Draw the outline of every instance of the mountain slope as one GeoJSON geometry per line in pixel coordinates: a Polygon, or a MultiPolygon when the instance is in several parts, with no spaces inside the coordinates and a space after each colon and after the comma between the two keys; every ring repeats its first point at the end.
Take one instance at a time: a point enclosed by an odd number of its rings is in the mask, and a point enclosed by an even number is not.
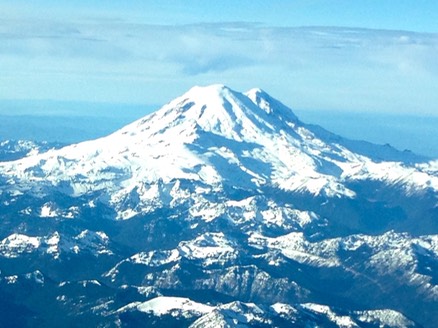
{"type": "Polygon", "coordinates": [[[337,138],[321,129],[309,128],[298,120],[291,110],[258,89],[241,94],[219,85],[204,88],[197,87],[166,105],[159,111],[126,127],[107,137],[51,151],[14,162],[1,164],[0,169],[15,188],[27,190],[35,184],[58,188],[67,194],[75,197],[95,191],[106,190],[109,195],[109,203],[118,208],[119,218],[129,218],[137,213],[150,211],[148,201],[151,197],[160,198],[166,191],[157,185],[161,182],[167,184],[177,180],[188,180],[207,185],[214,190],[230,187],[254,191],[261,188],[276,188],[286,191],[301,192],[332,197],[354,198],[356,194],[348,185],[358,180],[380,181],[388,185],[401,185],[410,193],[437,192],[438,180],[436,173],[419,166],[407,166],[400,162],[381,162],[386,147],[376,148],[378,160],[356,153],[346,147],[349,143],[341,138],[337,138]],[[141,201],[136,209],[131,208],[119,209],[122,201],[134,193],[141,201]]]}
{"type": "Polygon", "coordinates": [[[68,315],[73,321],[116,326],[121,323],[134,326],[145,319],[152,325],[206,326],[215,324],[261,326],[275,323],[287,325],[294,322],[335,326],[403,325],[432,327],[437,320],[438,256],[438,164],[418,156],[388,147],[344,139],[318,127],[302,123],[288,108],[258,88],[241,94],[220,84],[207,87],[195,87],[151,114],[103,138],[29,155],[18,160],[0,163],[0,292],[11,296],[5,306],[28,314],[25,319],[35,326],[34,312],[47,321],[40,326],[50,326],[51,312],[68,315]],[[170,307],[165,314],[154,310],[163,302],[170,307]],[[24,297],[27,288],[34,290],[33,299],[24,297]],[[39,297],[47,300],[47,309],[40,306],[39,297]]]}

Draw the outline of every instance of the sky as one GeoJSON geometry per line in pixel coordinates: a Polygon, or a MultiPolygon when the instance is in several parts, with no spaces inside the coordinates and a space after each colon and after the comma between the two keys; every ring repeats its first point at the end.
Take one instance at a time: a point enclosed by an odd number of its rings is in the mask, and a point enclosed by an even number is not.
{"type": "Polygon", "coordinates": [[[260,87],[292,108],[319,110],[401,113],[438,116],[438,1],[377,0],[235,1],[98,1],[94,0],[64,1],[1,0],[0,5],[0,100],[46,100],[161,105],[182,94],[193,86],[220,83],[239,91],[260,87]]]}

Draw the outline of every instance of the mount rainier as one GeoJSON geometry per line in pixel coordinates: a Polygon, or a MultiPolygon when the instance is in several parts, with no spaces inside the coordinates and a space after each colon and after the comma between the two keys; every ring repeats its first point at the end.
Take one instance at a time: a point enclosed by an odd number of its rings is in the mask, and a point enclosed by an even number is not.
{"type": "Polygon", "coordinates": [[[0,165],[0,305],[7,310],[0,320],[0,326],[58,326],[123,327],[131,326],[250,327],[326,326],[331,327],[433,327],[438,317],[438,162],[406,151],[343,138],[316,126],[303,123],[290,109],[260,89],[239,93],[220,84],[206,87],[195,87],[151,114],[103,138],[57,148],[38,147],[20,156],[11,154],[11,142],[2,142],[0,147],[8,147],[8,156],[0,165]]]}

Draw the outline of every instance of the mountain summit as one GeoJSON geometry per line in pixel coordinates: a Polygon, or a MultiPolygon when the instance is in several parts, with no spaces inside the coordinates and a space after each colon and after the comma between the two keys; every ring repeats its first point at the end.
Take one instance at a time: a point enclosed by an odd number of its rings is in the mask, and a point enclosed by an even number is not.
{"type": "Polygon", "coordinates": [[[206,327],[247,325],[261,327],[299,325],[389,327],[432,326],[437,321],[438,205],[438,165],[415,154],[365,142],[348,140],[316,126],[302,123],[289,108],[258,88],[241,94],[221,84],[205,87],[196,87],[150,114],[105,137],[57,149],[34,151],[17,160],[0,163],[0,293],[7,296],[0,303],[12,313],[18,313],[32,324],[37,316],[49,320],[72,318],[75,325],[110,326],[148,325],[206,327]],[[33,298],[25,297],[31,289],[33,298]]]}
{"type": "Polygon", "coordinates": [[[244,94],[234,91],[223,85],[214,85],[206,87],[195,87],[166,105],[154,114],[146,117],[137,124],[131,125],[122,130],[126,132],[140,129],[143,132],[148,131],[149,136],[154,136],[158,134],[166,136],[172,131],[189,138],[183,142],[191,142],[189,135],[194,137],[197,132],[211,133],[232,140],[240,142],[245,141],[250,142],[255,140],[261,135],[268,133],[274,134],[286,124],[292,124],[298,120],[291,110],[259,89],[254,89],[244,94]]]}
{"type": "MultiPolygon", "coordinates": [[[[111,204],[117,204],[120,199],[136,190],[148,190],[159,181],[167,183],[180,179],[199,182],[214,188],[222,188],[227,185],[240,189],[256,191],[262,188],[278,188],[285,191],[301,192],[332,197],[355,197],[355,192],[347,185],[353,181],[368,179],[393,184],[401,183],[412,193],[438,189],[438,179],[419,166],[406,168],[400,161],[382,162],[385,157],[403,157],[403,153],[390,148],[345,140],[322,129],[302,123],[289,108],[259,89],[254,89],[242,94],[220,84],[206,87],[195,87],[169,103],[156,112],[141,119],[104,138],[77,144],[0,165],[0,170],[10,177],[11,187],[28,190],[30,186],[43,185],[48,188],[62,185],[62,191],[73,196],[77,196],[100,190],[107,190],[111,204]]],[[[130,209],[130,213],[147,210],[148,206],[142,208],[141,201],[136,210],[130,209]]],[[[139,196],[146,202],[151,197],[150,192],[139,196]]],[[[407,158],[414,156],[406,153],[407,158]]]]}

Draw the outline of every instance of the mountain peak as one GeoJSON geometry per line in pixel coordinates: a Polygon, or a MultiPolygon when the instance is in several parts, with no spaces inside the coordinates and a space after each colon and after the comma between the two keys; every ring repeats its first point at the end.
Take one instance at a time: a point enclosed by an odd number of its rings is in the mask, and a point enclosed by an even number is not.
{"type": "Polygon", "coordinates": [[[162,130],[166,127],[176,127],[184,129],[188,134],[193,135],[193,128],[238,141],[251,141],[263,132],[276,130],[283,121],[298,120],[291,110],[260,89],[255,89],[249,94],[240,93],[222,84],[214,84],[207,86],[195,86],[187,92],[169,103],[156,113],[151,116],[155,118],[154,123],[148,122],[148,125],[162,126],[162,130]],[[275,106],[279,106],[278,110],[273,110],[275,106]]]}
{"type": "Polygon", "coordinates": [[[259,88],[256,87],[251,89],[244,93],[248,96],[248,97],[252,95],[263,97],[270,97],[263,89],[259,88]]]}
{"type": "Polygon", "coordinates": [[[211,84],[213,85],[201,86],[194,86],[181,96],[174,100],[182,99],[187,99],[192,102],[198,102],[196,103],[202,102],[206,104],[211,104],[218,101],[222,99],[226,99],[233,95],[237,93],[237,92],[226,86],[222,84],[211,84]]]}
{"type": "Polygon", "coordinates": [[[189,93],[216,93],[221,94],[224,92],[228,91],[232,91],[229,87],[223,84],[217,83],[216,84],[204,85],[198,85],[194,86],[187,91],[186,94],[189,93]]]}
{"type": "MultiPolygon", "coordinates": [[[[346,185],[350,180],[371,178],[390,182],[403,181],[413,190],[438,189],[438,178],[414,168],[407,169],[396,163],[374,164],[371,158],[354,151],[359,147],[320,129],[301,123],[289,108],[260,89],[253,89],[245,93],[237,92],[223,85],[218,84],[204,87],[194,87],[183,95],[165,105],[159,110],[127,126],[107,137],[28,157],[16,162],[0,163],[0,171],[24,183],[42,178],[49,184],[64,186],[66,192],[76,196],[91,190],[112,190],[111,204],[124,204],[122,200],[132,194],[143,196],[141,204],[120,212],[118,217],[126,218],[147,210],[151,200],[166,203],[169,198],[169,182],[179,180],[196,181],[215,188],[228,185],[245,190],[256,190],[262,186],[331,197],[354,197],[355,193],[346,185]]],[[[372,150],[377,154],[381,147],[375,146],[372,150]]]]}

